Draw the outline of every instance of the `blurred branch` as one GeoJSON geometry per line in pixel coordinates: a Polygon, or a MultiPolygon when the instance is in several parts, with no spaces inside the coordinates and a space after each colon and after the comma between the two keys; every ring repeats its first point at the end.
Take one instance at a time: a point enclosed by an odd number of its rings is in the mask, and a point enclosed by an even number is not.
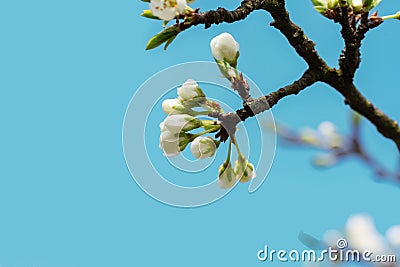
{"type": "Polygon", "coordinates": [[[327,131],[321,128],[321,123],[319,131],[315,131],[308,129],[298,132],[288,127],[281,125],[277,125],[277,132],[279,137],[288,144],[298,146],[315,148],[319,150],[325,151],[324,158],[317,158],[314,162],[315,165],[321,167],[326,167],[334,165],[336,162],[352,157],[359,159],[371,169],[377,179],[394,182],[399,185],[400,179],[400,169],[396,171],[391,171],[374,159],[364,146],[361,135],[361,127],[360,118],[358,114],[355,114],[352,121],[350,134],[346,135],[337,133],[332,127],[330,131],[327,131]]]}

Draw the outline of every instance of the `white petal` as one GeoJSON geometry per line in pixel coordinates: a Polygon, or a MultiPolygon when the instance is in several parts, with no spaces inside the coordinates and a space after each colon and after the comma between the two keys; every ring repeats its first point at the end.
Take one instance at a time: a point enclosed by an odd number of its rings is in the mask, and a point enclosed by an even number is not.
{"type": "Polygon", "coordinates": [[[400,248],[400,225],[396,225],[389,228],[386,233],[386,237],[391,245],[395,248],[400,248]]]}
{"type": "Polygon", "coordinates": [[[237,53],[239,49],[239,45],[235,40],[231,34],[227,33],[223,33],[213,38],[210,43],[211,50],[214,57],[216,59],[221,61],[225,59],[230,62],[237,60],[236,59],[237,53]]]}

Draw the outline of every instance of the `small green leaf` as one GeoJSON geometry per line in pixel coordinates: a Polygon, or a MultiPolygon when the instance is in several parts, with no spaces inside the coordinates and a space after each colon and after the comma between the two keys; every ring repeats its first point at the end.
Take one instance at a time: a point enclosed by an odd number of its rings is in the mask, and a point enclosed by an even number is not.
{"type": "Polygon", "coordinates": [[[371,10],[378,5],[381,1],[382,0],[364,0],[363,3],[363,5],[366,10],[366,11],[370,11],[371,10]]]}
{"type": "Polygon", "coordinates": [[[140,1],[149,3],[151,1],[149,0],[142,0],[140,1]]]}
{"type": "Polygon", "coordinates": [[[176,35],[167,40],[164,46],[164,50],[166,50],[171,43],[173,42],[176,37],[176,35]]]}
{"type": "Polygon", "coordinates": [[[140,15],[143,17],[151,19],[162,20],[156,16],[153,15],[151,10],[143,10],[143,13],[140,15]]]}
{"type": "Polygon", "coordinates": [[[155,48],[159,46],[164,43],[166,43],[166,45],[165,50],[167,48],[179,33],[181,31],[175,26],[171,26],[167,28],[157,34],[150,39],[146,46],[146,50],[150,50],[155,48]]]}
{"type": "Polygon", "coordinates": [[[316,11],[317,11],[323,15],[325,15],[326,9],[327,11],[326,7],[322,6],[316,6],[314,7],[316,11]]]}
{"type": "Polygon", "coordinates": [[[316,6],[323,6],[324,5],[323,2],[322,2],[318,0],[312,0],[313,5],[316,6]]]}

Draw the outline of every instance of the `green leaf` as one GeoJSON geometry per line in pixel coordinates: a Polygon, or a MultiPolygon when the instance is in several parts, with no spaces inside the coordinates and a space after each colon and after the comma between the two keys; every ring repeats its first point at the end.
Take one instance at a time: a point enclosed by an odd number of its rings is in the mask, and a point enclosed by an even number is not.
{"type": "Polygon", "coordinates": [[[151,19],[162,20],[156,16],[153,15],[151,10],[143,10],[143,13],[140,15],[143,17],[151,19]]]}
{"type": "Polygon", "coordinates": [[[334,10],[335,9],[339,7],[339,1],[337,0],[330,0],[328,3],[327,8],[330,9],[334,10]]]}
{"type": "Polygon", "coordinates": [[[325,15],[325,13],[327,9],[326,7],[322,6],[316,6],[314,7],[316,11],[317,11],[323,15],[325,15]]]}
{"type": "Polygon", "coordinates": [[[381,1],[382,0],[364,0],[363,2],[364,8],[367,10],[365,11],[369,11],[371,10],[378,5],[381,1]]]}
{"type": "Polygon", "coordinates": [[[176,37],[176,35],[174,36],[166,41],[166,42],[164,46],[164,50],[166,50],[171,43],[173,42],[176,37]]]}
{"type": "Polygon", "coordinates": [[[142,0],[140,1],[149,3],[151,1],[149,0],[142,0]]]}
{"type": "Polygon", "coordinates": [[[179,33],[181,31],[175,26],[171,26],[167,28],[157,34],[150,39],[146,46],[146,50],[150,50],[155,48],[159,46],[164,43],[166,43],[166,47],[163,49],[166,49],[171,43],[179,33]]]}
{"type": "Polygon", "coordinates": [[[318,0],[311,0],[314,6],[324,6],[324,3],[318,0]]]}

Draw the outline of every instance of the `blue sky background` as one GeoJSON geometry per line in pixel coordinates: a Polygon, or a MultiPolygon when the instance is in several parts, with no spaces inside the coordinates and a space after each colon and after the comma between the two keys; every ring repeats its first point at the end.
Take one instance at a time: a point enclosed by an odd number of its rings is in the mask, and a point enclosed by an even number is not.
{"type": "MultiPolygon", "coordinates": [[[[0,110],[2,126],[0,142],[1,153],[0,188],[0,267],[41,266],[258,266],[264,264],[257,261],[256,252],[266,244],[275,249],[304,249],[296,237],[301,230],[319,237],[328,229],[341,227],[349,215],[358,212],[367,212],[374,216],[379,230],[383,232],[390,225],[400,223],[397,213],[400,196],[399,187],[373,182],[370,170],[355,161],[348,161],[328,171],[315,170],[309,163],[314,152],[278,147],[274,164],[264,185],[254,194],[247,194],[247,186],[239,186],[231,194],[214,204],[194,209],[175,208],[159,203],[148,196],[135,184],[125,164],[121,142],[122,127],[125,111],[134,93],[147,78],[166,67],[189,61],[212,59],[208,43],[215,35],[227,31],[233,34],[241,46],[240,69],[252,78],[266,94],[297,79],[307,67],[277,31],[268,26],[271,18],[266,12],[255,12],[247,20],[229,25],[214,26],[206,31],[199,26],[181,34],[166,52],[161,49],[144,51],[147,40],[161,29],[159,23],[138,17],[147,4],[137,1],[78,1],[22,0],[0,2],[0,110]]],[[[363,60],[356,81],[363,93],[392,117],[400,119],[398,81],[398,47],[400,28],[398,21],[389,21],[368,34],[363,47],[363,60]]],[[[338,94],[321,84],[316,84],[298,96],[285,99],[273,109],[275,119],[297,128],[306,125],[316,127],[322,120],[331,120],[345,132],[348,127],[349,111],[338,94]]],[[[343,44],[339,37],[339,27],[313,11],[310,1],[287,1],[292,17],[317,44],[317,48],[329,64],[335,65],[343,44]]],[[[364,122],[363,133],[369,148],[381,161],[394,168],[398,157],[394,144],[379,135],[369,123],[364,122]]],[[[198,0],[192,6],[206,10],[220,5],[233,9],[239,2],[223,0],[214,5],[198,0]]],[[[400,10],[400,3],[384,0],[379,7],[381,14],[390,14],[400,10]]],[[[279,263],[263,263],[274,267],[279,263]]]]}

